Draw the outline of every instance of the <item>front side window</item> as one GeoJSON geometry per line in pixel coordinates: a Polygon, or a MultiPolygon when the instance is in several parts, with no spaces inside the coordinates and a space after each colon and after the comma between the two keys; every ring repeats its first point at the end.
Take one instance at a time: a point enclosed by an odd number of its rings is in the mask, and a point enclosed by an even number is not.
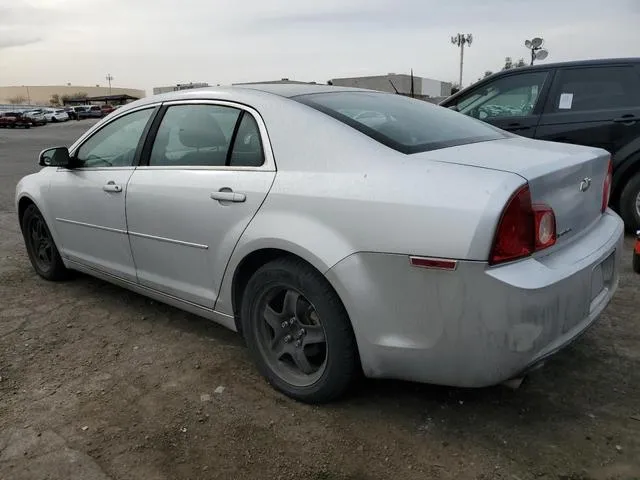
{"type": "Polygon", "coordinates": [[[259,166],[264,162],[259,132],[254,118],[248,113],[233,107],[214,105],[176,105],[168,108],[160,124],[153,146],[149,162],[149,166],[209,166],[213,167],[228,166],[259,166]]]}
{"type": "Polygon", "coordinates": [[[400,152],[409,154],[464,144],[505,138],[506,134],[492,126],[467,117],[451,110],[422,101],[399,95],[380,93],[358,92],[338,92],[301,95],[292,98],[335,118],[383,144],[400,152]]]}
{"type": "Polygon", "coordinates": [[[149,108],[125,115],[111,122],[87,140],[77,151],[76,160],[78,167],[113,167],[132,166],[134,162],[136,149],[146,125],[152,115],[153,109],[149,108]]]}
{"type": "Polygon", "coordinates": [[[496,80],[470,93],[468,97],[462,98],[457,105],[460,112],[481,120],[488,121],[494,118],[509,117],[519,117],[531,115],[548,75],[548,72],[534,72],[510,75],[496,80]]]}
{"type": "Polygon", "coordinates": [[[599,67],[579,68],[562,70],[557,74],[559,76],[552,100],[551,111],[556,112],[587,111],[593,110],[612,109],[640,106],[640,78],[632,66],[613,66],[611,67],[599,67]]]}

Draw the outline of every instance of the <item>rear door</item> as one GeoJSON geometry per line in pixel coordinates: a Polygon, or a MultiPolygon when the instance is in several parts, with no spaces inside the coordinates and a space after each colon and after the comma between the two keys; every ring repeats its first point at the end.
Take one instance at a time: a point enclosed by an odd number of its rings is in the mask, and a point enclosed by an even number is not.
{"type": "Polygon", "coordinates": [[[203,102],[183,101],[166,104],[164,114],[156,130],[147,141],[143,160],[146,164],[138,167],[129,181],[126,204],[130,241],[138,279],[142,285],[206,308],[213,308],[228,260],[240,236],[264,200],[275,178],[275,166],[266,134],[266,129],[257,113],[248,107],[224,102],[203,102]]]}
{"type": "Polygon", "coordinates": [[[533,137],[540,118],[546,92],[550,83],[552,70],[517,71],[498,78],[480,86],[459,99],[457,103],[457,110],[463,113],[519,135],[529,137],[533,137]]]}
{"type": "Polygon", "coordinates": [[[598,147],[606,149],[613,154],[629,142],[640,136],[640,77],[634,65],[613,64],[579,67],[566,67],[558,69],[548,100],[536,132],[536,138],[540,139],[598,147]]]}

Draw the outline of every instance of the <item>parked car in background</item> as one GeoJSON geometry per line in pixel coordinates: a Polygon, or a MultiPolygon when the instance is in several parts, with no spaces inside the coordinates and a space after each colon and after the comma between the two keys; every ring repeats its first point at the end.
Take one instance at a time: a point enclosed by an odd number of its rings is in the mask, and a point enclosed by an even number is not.
{"type": "Polygon", "coordinates": [[[77,118],[77,114],[75,109],[73,108],[75,107],[64,107],[64,109],[68,116],[70,120],[76,120],[77,118]]]}
{"type": "Polygon", "coordinates": [[[32,120],[25,116],[20,112],[3,112],[0,116],[0,128],[14,128],[18,127],[23,128],[30,128],[34,122],[32,120]]]}
{"type": "Polygon", "coordinates": [[[115,107],[111,105],[107,104],[108,105],[102,105],[101,108],[103,115],[105,116],[109,114],[115,110],[115,107]]]}
{"type": "Polygon", "coordinates": [[[444,100],[439,104],[519,135],[532,138],[604,148],[611,153],[613,162],[613,177],[611,205],[622,217],[629,232],[640,230],[640,58],[580,61],[538,65],[502,71],[486,78],[444,100]]]}
{"type": "Polygon", "coordinates": [[[45,115],[45,111],[41,109],[35,109],[22,112],[23,116],[30,120],[32,126],[39,126],[47,124],[47,119],[45,115]]]}
{"type": "Polygon", "coordinates": [[[44,115],[47,121],[54,123],[59,122],[69,121],[69,116],[65,109],[59,108],[60,109],[50,108],[46,109],[44,115]]]}
{"type": "Polygon", "coordinates": [[[324,402],[340,397],[359,375],[477,388],[522,376],[574,340],[594,323],[617,290],[623,246],[623,222],[607,205],[611,182],[610,157],[604,149],[524,139],[433,104],[393,94],[320,85],[265,85],[180,91],[131,103],[94,125],[71,146],[42,151],[39,172],[23,178],[16,187],[16,208],[29,257],[36,272],[47,280],[60,280],[73,268],[211,319],[242,333],[256,367],[276,389],[305,402],[324,402]]]}
{"type": "Polygon", "coordinates": [[[100,106],[96,105],[86,105],[83,110],[79,112],[79,118],[103,118],[104,114],[100,106]]]}

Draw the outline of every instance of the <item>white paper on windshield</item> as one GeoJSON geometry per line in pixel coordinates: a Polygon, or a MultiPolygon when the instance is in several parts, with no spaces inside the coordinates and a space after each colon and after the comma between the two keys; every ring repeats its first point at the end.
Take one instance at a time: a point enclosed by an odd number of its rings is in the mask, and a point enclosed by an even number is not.
{"type": "Polygon", "coordinates": [[[560,96],[558,108],[561,109],[571,109],[572,107],[573,95],[572,93],[562,93],[560,96]]]}

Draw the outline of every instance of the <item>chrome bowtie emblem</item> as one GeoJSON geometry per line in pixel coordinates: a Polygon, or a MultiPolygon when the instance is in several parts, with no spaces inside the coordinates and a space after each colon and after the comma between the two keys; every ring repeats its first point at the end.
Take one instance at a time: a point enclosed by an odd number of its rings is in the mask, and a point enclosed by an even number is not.
{"type": "Polygon", "coordinates": [[[588,177],[585,177],[581,182],[579,188],[580,192],[585,192],[590,188],[592,181],[592,179],[588,177]]]}

